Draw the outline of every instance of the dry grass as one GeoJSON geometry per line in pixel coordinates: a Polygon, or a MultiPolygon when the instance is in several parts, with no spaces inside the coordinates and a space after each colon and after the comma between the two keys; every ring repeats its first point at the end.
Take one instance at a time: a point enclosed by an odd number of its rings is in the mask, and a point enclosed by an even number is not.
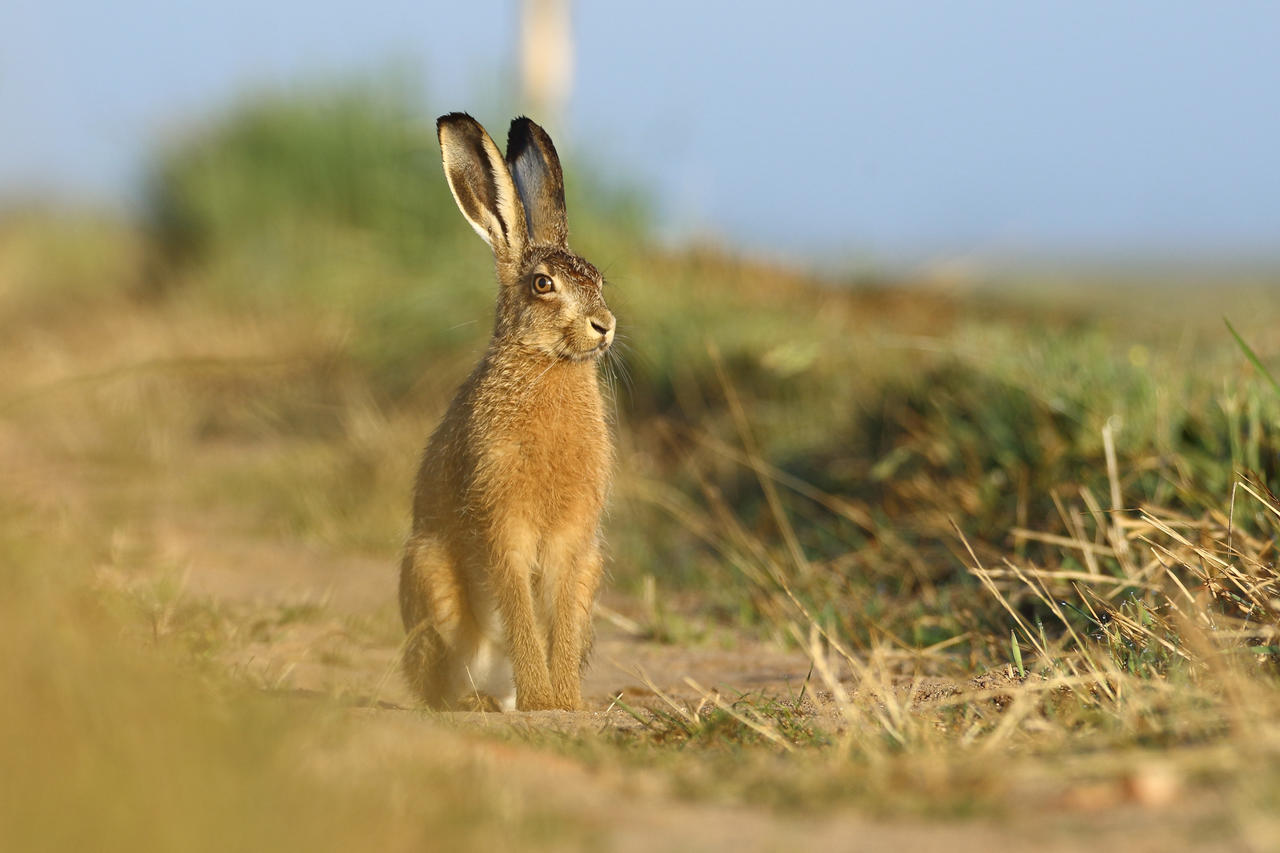
{"type": "Polygon", "coordinates": [[[1111,505],[1106,510],[1087,488],[1079,489],[1079,507],[1057,501],[1068,535],[1015,528],[1014,540],[1040,542],[1048,567],[1009,553],[995,566],[986,565],[954,522],[954,535],[983,591],[1005,611],[1013,636],[958,637],[923,649],[874,627],[871,642],[854,651],[831,616],[813,606],[813,589],[835,590],[848,580],[806,557],[778,493],[787,487],[835,515],[850,515],[845,503],[779,471],[761,458],[737,392],[721,372],[728,404],[736,422],[742,449],[728,453],[756,477],[778,538],[769,540],[744,527],[704,478],[705,510],[673,501],[665,505],[734,568],[769,624],[805,650],[813,664],[804,692],[785,701],[749,695],[730,700],[700,688],[694,702],[671,701],[643,716],[643,735],[650,743],[695,748],[717,771],[680,767],[690,791],[709,797],[732,795],[779,807],[819,810],[854,798],[884,815],[1007,813],[1014,807],[1046,810],[1164,809],[1197,803],[1190,812],[1207,839],[1269,850],[1278,833],[1280,745],[1280,594],[1276,548],[1280,503],[1262,484],[1242,477],[1222,501],[1196,516],[1146,505],[1128,508],[1108,426],[1104,434],[1111,505]],[[958,642],[987,649],[1003,646],[1008,664],[975,674],[953,653],[958,642]],[[752,751],[723,753],[726,741],[773,753],[766,770],[752,751]]]}
{"type": "MultiPolygon", "coordinates": [[[[481,246],[443,241],[427,271],[384,255],[361,231],[328,225],[303,263],[231,241],[204,261],[172,269],[158,290],[152,250],[132,228],[107,221],[31,218],[0,228],[0,465],[0,535],[10,588],[0,605],[0,683],[9,699],[0,709],[0,845],[7,849],[299,849],[637,846],[656,837],[693,846],[795,844],[855,831],[885,844],[927,841],[985,848],[996,842],[1070,849],[1128,836],[1181,846],[1266,849],[1280,833],[1280,638],[1276,420],[1280,404],[1221,326],[1139,294],[1074,296],[1070,311],[1006,293],[855,289],[705,252],[663,255],[614,250],[612,303],[633,331],[629,379],[617,388],[622,460],[611,527],[615,623],[675,646],[746,648],[747,638],[807,657],[810,677],[787,693],[672,680],[586,720],[453,721],[395,708],[393,573],[418,446],[483,340],[488,294],[456,288],[458,279],[488,281],[481,246]],[[920,829],[905,841],[868,817],[920,829]]],[[[1263,366],[1280,352],[1273,289],[1217,293],[1263,366]]]]}

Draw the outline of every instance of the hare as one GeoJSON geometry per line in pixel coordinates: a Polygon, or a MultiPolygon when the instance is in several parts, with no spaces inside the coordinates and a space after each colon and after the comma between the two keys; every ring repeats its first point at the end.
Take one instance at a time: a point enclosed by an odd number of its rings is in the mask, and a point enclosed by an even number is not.
{"type": "Polygon", "coordinates": [[[453,113],[439,118],[437,128],[447,182],[462,214],[494,251],[498,289],[493,335],[481,362],[464,382],[426,446],[415,484],[412,529],[402,558],[399,599],[407,636],[403,665],[409,683],[429,706],[440,709],[573,709],[581,706],[581,677],[591,639],[590,615],[602,574],[601,518],[613,464],[613,448],[595,363],[613,344],[616,322],[603,297],[601,273],[569,249],[562,170],[551,140],[541,127],[524,117],[511,123],[505,160],[484,128],[467,114],[453,113]]]}

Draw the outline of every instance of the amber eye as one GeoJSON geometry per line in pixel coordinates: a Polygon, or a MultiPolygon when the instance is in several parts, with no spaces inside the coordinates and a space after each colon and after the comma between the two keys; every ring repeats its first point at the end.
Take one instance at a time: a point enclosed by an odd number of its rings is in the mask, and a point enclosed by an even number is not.
{"type": "Polygon", "coordinates": [[[535,294],[544,295],[552,292],[555,288],[553,279],[547,275],[539,274],[534,277],[532,281],[532,289],[535,294]]]}

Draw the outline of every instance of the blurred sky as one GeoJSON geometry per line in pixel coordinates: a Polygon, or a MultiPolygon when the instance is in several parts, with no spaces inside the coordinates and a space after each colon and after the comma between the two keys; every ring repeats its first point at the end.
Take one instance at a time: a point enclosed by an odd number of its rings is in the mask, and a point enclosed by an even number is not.
{"type": "MultiPolygon", "coordinates": [[[[576,149],[656,193],[670,235],[702,230],[755,250],[842,259],[979,257],[1280,259],[1280,4],[1265,2],[1123,2],[1119,0],[927,2],[728,2],[576,0],[576,77],[567,130],[576,149]]],[[[0,23],[0,198],[48,194],[129,204],[147,153],[162,136],[233,102],[238,93],[405,61],[422,72],[430,109],[468,109],[500,135],[509,117],[490,113],[508,101],[516,39],[516,0],[312,2],[297,0],[112,0],[7,0],[0,23]]]]}

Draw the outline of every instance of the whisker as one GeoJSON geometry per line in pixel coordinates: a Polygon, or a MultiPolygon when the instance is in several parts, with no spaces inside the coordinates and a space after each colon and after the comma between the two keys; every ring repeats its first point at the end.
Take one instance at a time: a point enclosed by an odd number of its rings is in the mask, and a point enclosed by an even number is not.
{"type": "Polygon", "coordinates": [[[630,396],[634,397],[634,380],[629,366],[624,355],[631,349],[624,341],[619,343],[615,337],[615,347],[609,351],[609,355],[617,371],[624,380],[630,396]]]}
{"type": "Polygon", "coordinates": [[[619,349],[622,355],[625,355],[627,359],[635,359],[639,361],[652,372],[656,370],[657,364],[652,358],[647,356],[644,350],[633,347],[629,341],[625,338],[620,341],[615,337],[615,344],[619,349]]]}
{"type": "Polygon", "coordinates": [[[561,346],[557,343],[557,348],[553,353],[553,357],[545,369],[532,379],[525,390],[525,394],[532,394],[532,386],[536,384],[550,369],[556,365],[561,355],[561,346]]]}
{"type": "Polygon", "coordinates": [[[629,399],[634,400],[634,382],[627,365],[620,352],[611,349],[607,354],[607,363],[611,374],[615,382],[615,407],[616,403],[616,383],[620,379],[627,391],[629,399]]]}
{"type": "Polygon", "coordinates": [[[616,426],[620,421],[617,398],[616,377],[612,368],[611,360],[606,352],[606,357],[601,361],[602,371],[609,399],[612,406],[614,415],[613,422],[616,426]]]}
{"type": "Polygon", "coordinates": [[[625,380],[629,390],[631,386],[630,375],[620,350],[610,350],[610,363],[612,368],[619,377],[625,380]]]}

